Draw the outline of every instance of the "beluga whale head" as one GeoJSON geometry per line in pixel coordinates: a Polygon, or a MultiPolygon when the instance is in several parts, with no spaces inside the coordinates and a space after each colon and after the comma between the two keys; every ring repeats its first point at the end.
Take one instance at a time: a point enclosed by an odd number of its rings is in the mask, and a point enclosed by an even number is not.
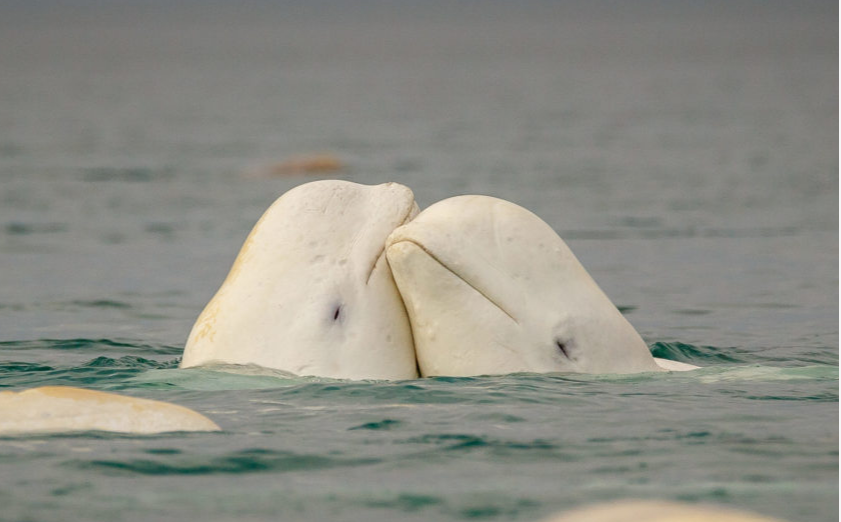
{"type": "Polygon", "coordinates": [[[263,366],[296,374],[349,379],[413,379],[418,375],[409,321],[385,258],[384,247],[386,238],[397,227],[410,221],[419,211],[410,188],[395,183],[367,186],[340,180],[322,180],[301,185],[285,193],[262,216],[246,240],[225,281],[194,324],[185,347],[181,367],[220,363],[263,366]]]}
{"type": "Polygon", "coordinates": [[[387,258],[410,318],[419,368],[423,376],[438,375],[460,376],[531,372],[629,373],[661,370],[641,337],[607,297],[552,228],[534,214],[510,202],[486,196],[460,196],[438,202],[392,233],[386,243],[387,258]]]}

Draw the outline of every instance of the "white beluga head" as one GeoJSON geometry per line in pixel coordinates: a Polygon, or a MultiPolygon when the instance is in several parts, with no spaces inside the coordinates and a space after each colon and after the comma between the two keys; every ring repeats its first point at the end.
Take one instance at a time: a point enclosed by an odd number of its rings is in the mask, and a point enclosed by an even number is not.
{"type": "Polygon", "coordinates": [[[553,229],[534,214],[510,202],[486,196],[460,196],[438,202],[420,213],[414,220],[394,231],[387,240],[387,258],[410,318],[419,368],[423,376],[439,375],[460,376],[530,372],[631,373],[661,370],[641,337],[606,296],[553,229]]]}
{"type": "Polygon", "coordinates": [[[410,188],[395,183],[367,186],[339,180],[324,180],[304,184],[285,193],[262,216],[249,235],[224,283],[195,322],[184,350],[182,368],[213,363],[253,364],[297,374],[349,379],[416,379],[417,368],[408,318],[385,258],[384,241],[395,228],[410,221],[419,211],[410,188]]]}

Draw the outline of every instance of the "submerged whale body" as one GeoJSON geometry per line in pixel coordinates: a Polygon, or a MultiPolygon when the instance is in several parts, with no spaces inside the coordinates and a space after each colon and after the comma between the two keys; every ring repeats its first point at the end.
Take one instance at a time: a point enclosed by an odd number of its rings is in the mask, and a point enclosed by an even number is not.
{"type": "MultiPolygon", "coordinates": [[[[387,258],[410,319],[419,368],[423,376],[439,375],[460,376],[532,372],[628,373],[663,371],[638,333],[606,296],[553,229],[534,214],[510,202],[486,196],[459,196],[440,201],[421,212],[414,220],[392,232],[386,243],[387,258]]],[[[694,368],[680,363],[663,362],[670,370],[694,368]]]]}
{"type": "Polygon", "coordinates": [[[0,393],[0,434],[5,435],[91,431],[104,431],[141,434],[148,434],[179,431],[216,431],[220,429],[212,420],[190,409],[166,402],[130,397],[116,394],[64,386],[48,386],[16,392],[6,391],[0,393]]]}
{"type": "Polygon", "coordinates": [[[784,522],[780,520],[749,512],[716,506],[696,505],[682,502],[643,500],[624,500],[597,504],[574,509],[543,520],[540,522],[624,522],[628,521],[641,522],[784,522]]]}
{"type": "Polygon", "coordinates": [[[323,180],[300,185],[281,196],[262,216],[246,240],[225,281],[197,319],[186,343],[181,368],[217,363],[263,366],[301,375],[351,379],[410,379],[418,377],[409,321],[385,258],[384,243],[390,232],[409,221],[419,212],[411,189],[396,183],[367,186],[340,180],[323,180]]]}

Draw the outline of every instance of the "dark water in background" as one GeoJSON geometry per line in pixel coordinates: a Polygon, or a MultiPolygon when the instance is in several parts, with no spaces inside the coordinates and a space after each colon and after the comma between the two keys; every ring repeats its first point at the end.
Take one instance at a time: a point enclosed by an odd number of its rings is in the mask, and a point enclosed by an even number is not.
{"type": "Polygon", "coordinates": [[[223,427],[224,433],[131,437],[96,434],[0,440],[0,520],[530,520],[584,503],[632,496],[721,503],[804,522],[838,520],[838,10],[832,2],[540,2],[166,3],[0,2],[0,385],[16,389],[47,384],[68,384],[169,400],[203,411],[223,427]],[[333,152],[349,165],[342,178],[364,183],[396,181],[412,186],[422,207],[460,192],[501,196],[530,208],[553,226],[659,355],[708,367],[690,374],[614,378],[562,375],[423,380],[397,383],[353,383],[177,370],[177,360],[193,320],[220,283],[251,225],[278,195],[308,178],[253,179],[240,175],[255,166],[318,150],[333,152]]]}

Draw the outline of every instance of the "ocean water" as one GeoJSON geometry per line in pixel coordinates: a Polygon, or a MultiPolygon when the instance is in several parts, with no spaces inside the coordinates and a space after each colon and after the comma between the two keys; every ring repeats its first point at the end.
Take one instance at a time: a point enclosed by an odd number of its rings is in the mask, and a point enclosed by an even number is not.
{"type": "Polygon", "coordinates": [[[717,503],[799,522],[838,521],[838,5],[831,2],[734,1],[538,2],[474,1],[164,2],[0,2],[0,386],[7,390],[62,383],[179,403],[208,415],[223,432],[133,436],[96,433],[0,438],[0,521],[228,520],[380,521],[538,520],[547,514],[594,502],[633,497],[717,503]],[[350,382],[296,377],[246,367],[230,372],[176,368],[193,320],[221,282],[251,226],[276,197],[313,176],[255,178],[247,173],[289,157],[320,152],[334,153],[347,167],[329,176],[370,184],[396,180],[411,187],[422,207],[454,194],[479,193],[503,197],[529,208],[552,225],[659,356],[704,366],[692,373],[625,376],[516,375],[386,382],[350,382]]]}

